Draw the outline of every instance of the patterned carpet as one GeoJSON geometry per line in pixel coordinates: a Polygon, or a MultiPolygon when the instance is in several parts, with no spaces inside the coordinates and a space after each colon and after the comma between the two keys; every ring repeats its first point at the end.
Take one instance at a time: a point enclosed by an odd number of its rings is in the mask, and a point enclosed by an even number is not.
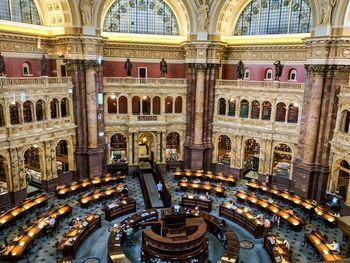
{"type": "MultiPolygon", "coordinates": [[[[69,203],[73,208],[73,212],[71,217],[59,222],[57,232],[48,237],[41,235],[33,242],[31,251],[28,259],[25,257],[18,262],[26,262],[37,263],[41,262],[50,263],[56,262],[61,255],[56,253],[55,243],[62,239],[63,235],[68,229],[68,223],[72,217],[83,217],[87,214],[92,212],[103,215],[102,228],[99,229],[84,242],[76,256],[74,263],[93,262],[97,259],[102,263],[106,263],[107,248],[106,247],[109,234],[108,228],[117,222],[123,220],[126,216],[117,219],[111,222],[105,221],[102,209],[103,203],[97,203],[87,208],[81,208],[77,201],[79,194],[73,195],[65,199],[57,199],[53,193],[49,193],[50,198],[48,207],[41,210],[41,214],[48,210],[52,204],[56,206],[62,203],[69,203]]],[[[332,240],[336,238],[344,249],[345,244],[342,238],[342,232],[336,228],[330,228],[322,224],[322,220],[316,218],[312,225],[307,223],[306,230],[299,232],[287,232],[287,224],[281,224],[280,228],[274,228],[273,233],[278,233],[281,238],[288,239],[293,253],[293,262],[298,263],[313,262],[318,260],[315,255],[312,247],[303,247],[304,235],[305,231],[316,230],[322,230],[332,240]]],[[[240,256],[241,261],[252,263],[271,263],[268,255],[262,247],[263,243],[263,239],[256,239],[247,231],[241,227],[226,220],[235,230],[240,241],[247,241],[253,244],[253,248],[249,249],[241,249],[240,256]]],[[[234,187],[227,187],[226,197],[218,197],[213,194],[211,196],[213,200],[213,209],[212,214],[218,216],[219,205],[224,202],[231,200],[236,201],[233,195],[238,190],[246,190],[246,180],[242,180],[234,187]]],[[[129,186],[129,195],[137,201],[137,210],[145,209],[139,183],[139,180],[130,176],[123,181],[129,186]]],[[[17,228],[25,223],[27,219],[35,219],[36,210],[18,221],[12,226],[1,232],[0,241],[7,237],[7,241],[11,241],[17,233],[17,228]]],[[[164,178],[166,185],[172,194],[172,205],[180,203],[182,194],[176,187],[177,183],[173,178],[169,171],[164,178]]],[[[298,209],[295,212],[305,218],[308,216],[298,209]]]]}

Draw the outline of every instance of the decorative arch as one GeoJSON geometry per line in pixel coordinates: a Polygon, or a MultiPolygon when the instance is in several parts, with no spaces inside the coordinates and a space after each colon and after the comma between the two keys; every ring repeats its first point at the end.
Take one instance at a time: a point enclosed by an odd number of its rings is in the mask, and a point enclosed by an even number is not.
{"type": "Polygon", "coordinates": [[[69,116],[70,112],[69,105],[69,99],[65,97],[63,98],[62,98],[60,103],[61,117],[65,117],[69,116]]]}
{"type": "Polygon", "coordinates": [[[245,140],[243,149],[242,147],[243,153],[243,159],[242,157],[243,163],[243,167],[244,173],[246,173],[250,171],[258,172],[259,168],[260,158],[260,145],[258,141],[254,139],[253,140],[252,138],[245,140]]]}
{"type": "Polygon", "coordinates": [[[287,144],[283,143],[280,143],[273,148],[273,153],[272,170],[272,174],[286,177],[290,177],[292,173],[293,152],[293,151],[291,147],[287,144]]]}
{"type": "Polygon", "coordinates": [[[11,181],[10,168],[9,164],[8,159],[5,155],[0,154],[0,189],[1,187],[0,193],[4,193],[9,191],[10,189],[11,181]]]}
{"type": "Polygon", "coordinates": [[[218,115],[226,115],[226,100],[225,98],[221,98],[219,99],[218,108],[218,115]]]}
{"type": "Polygon", "coordinates": [[[165,155],[166,161],[176,161],[180,159],[181,153],[181,138],[179,133],[177,132],[171,132],[167,134],[166,139],[166,150],[165,155]]]}
{"type": "Polygon", "coordinates": [[[5,118],[4,107],[1,103],[0,106],[0,127],[4,127],[5,125],[5,118]]]}
{"type": "Polygon", "coordinates": [[[33,122],[34,120],[34,106],[32,101],[28,100],[24,102],[22,106],[23,106],[23,119],[24,123],[33,122]]]}
{"type": "Polygon", "coordinates": [[[341,132],[345,133],[349,133],[350,127],[350,111],[348,110],[343,110],[341,113],[340,123],[339,127],[341,132]]]}
{"type": "Polygon", "coordinates": [[[229,165],[231,164],[231,156],[232,142],[231,138],[226,135],[220,135],[218,141],[218,153],[217,160],[220,164],[221,163],[229,165]]]}
{"type": "Polygon", "coordinates": [[[46,119],[45,112],[45,101],[41,99],[40,99],[36,101],[35,105],[35,109],[36,121],[42,121],[46,119]]]}
{"type": "Polygon", "coordinates": [[[114,95],[107,97],[107,109],[108,113],[116,113],[118,112],[117,103],[117,99],[115,95],[114,95]]]}
{"type": "Polygon", "coordinates": [[[23,149],[22,155],[22,159],[24,164],[26,177],[29,184],[32,184],[38,187],[42,187],[42,180],[47,180],[45,170],[45,156],[44,152],[43,147],[35,144],[33,145],[29,145],[23,149]]]}
{"type": "Polygon", "coordinates": [[[153,111],[153,115],[160,115],[161,111],[161,98],[159,96],[155,96],[152,101],[153,111]]]}
{"type": "Polygon", "coordinates": [[[127,138],[125,134],[118,132],[111,136],[110,141],[109,139],[110,151],[110,159],[111,163],[124,162],[126,162],[127,158],[127,138]]]}
{"type": "MultiPolygon", "coordinates": [[[[190,32],[194,32],[196,19],[196,5],[193,0],[189,1],[179,0],[180,1],[165,0],[163,1],[167,4],[174,14],[178,22],[179,28],[179,36],[186,36],[190,34],[190,32]]],[[[116,1],[114,0],[99,0],[95,7],[95,11],[93,14],[93,19],[92,23],[98,28],[102,29],[108,11],[111,7],[116,1]]]]}

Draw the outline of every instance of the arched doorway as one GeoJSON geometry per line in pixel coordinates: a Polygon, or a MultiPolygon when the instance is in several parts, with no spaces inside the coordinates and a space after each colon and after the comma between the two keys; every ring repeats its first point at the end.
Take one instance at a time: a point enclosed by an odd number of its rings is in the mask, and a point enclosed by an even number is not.
{"type": "Polygon", "coordinates": [[[115,163],[124,162],[124,164],[127,160],[127,139],[125,135],[120,133],[117,133],[113,135],[110,140],[110,159],[111,163],[115,163]]]}
{"type": "Polygon", "coordinates": [[[152,163],[154,159],[154,137],[152,133],[150,132],[143,132],[145,133],[141,133],[139,137],[139,162],[150,162],[152,163]]]}
{"type": "Polygon", "coordinates": [[[69,170],[69,166],[68,151],[68,145],[66,141],[64,140],[60,140],[56,147],[56,158],[57,174],[59,174],[70,171],[69,170]]]}
{"type": "Polygon", "coordinates": [[[6,159],[4,156],[0,155],[0,195],[2,195],[8,193],[8,181],[9,177],[8,172],[8,164],[6,159]]]}
{"type": "Polygon", "coordinates": [[[350,176],[350,167],[349,163],[345,160],[342,160],[340,163],[338,177],[337,187],[337,191],[338,191],[340,196],[343,198],[344,202],[347,202],[348,191],[350,176]]]}
{"type": "Polygon", "coordinates": [[[225,164],[230,165],[231,161],[231,140],[228,136],[224,135],[222,135],[219,137],[218,146],[218,162],[221,163],[225,164]]]}
{"type": "Polygon", "coordinates": [[[24,154],[24,163],[26,175],[26,179],[28,184],[27,192],[28,194],[32,193],[36,191],[40,188],[42,187],[43,174],[42,173],[42,162],[41,157],[39,153],[39,148],[35,145],[27,149],[24,154]]]}
{"type": "Polygon", "coordinates": [[[289,178],[291,174],[292,160],[292,151],[290,147],[288,145],[284,144],[279,144],[274,147],[273,154],[272,175],[284,176],[289,178]]]}
{"type": "Polygon", "coordinates": [[[254,171],[254,176],[258,174],[255,174],[258,172],[259,166],[260,148],[260,144],[255,141],[257,140],[252,139],[248,139],[245,143],[244,149],[243,168],[243,175],[245,175],[252,171],[253,173],[254,171]]]}
{"type": "Polygon", "coordinates": [[[166,161],[176,161],[180,159],[181,150],[180,149],[180,135],[176,132],[172,132],[168,134],[166,138],[166,152],[165,157],[166,155],[166,161]]]}

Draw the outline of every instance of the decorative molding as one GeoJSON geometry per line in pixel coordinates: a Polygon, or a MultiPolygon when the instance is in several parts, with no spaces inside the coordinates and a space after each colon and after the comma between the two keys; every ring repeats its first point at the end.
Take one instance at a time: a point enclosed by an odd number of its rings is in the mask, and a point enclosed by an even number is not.
{"type": "Polygon", "coordinates": [[[321,77],[326,75],[329,76],[349,76],[350,74],[350,65],[313,65],[308,64],[304,66],[306,67],[305,68],[309,77],[321,77]]]}

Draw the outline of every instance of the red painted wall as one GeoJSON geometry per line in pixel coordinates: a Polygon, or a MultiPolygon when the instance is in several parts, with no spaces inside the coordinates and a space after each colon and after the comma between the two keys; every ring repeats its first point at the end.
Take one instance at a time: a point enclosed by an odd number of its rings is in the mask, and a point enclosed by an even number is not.
{"type": "MultiPolygon", "coordinates": [[[[275,69],[274,65],[256,65],[246,64],[245,67],[250,69],[250,80],[261,81],[265,80],[265,71],[270,67],[273,71],[273,79],[275,75],[275,69]]],[[[305,78],[306,72],[304,68],[304,65],[295,65],[297,66],[289,65],[285,65],[283,69],[282,75],[280,79],[281,82],[288,82],[289,80],[289,73],[291,69],[296,69],[297,71],[297,81],[295,82],[299,82],[301,83],[305,82],[305,78]]],[[[231,65],[225,64],[227,65],[223,65],[222,74],[222,79],[226,79],[231,80],[237,79],[236,74],[236,65],[229,64],[231,65]]]]}
{"type": "MultiPolygon", "coordinates": [[[[25,77],[22,72],[22,66],[24,63],[28,63],[29,65],[30,70],[30,74],[33,74],[33,77],[37,77],[41,75],[41,72],[40,59],[35,59],[29,58],[31,59],[23,58],[15,58],[5,57],[4,60],[5,60],[6,70],[7,77],[25,77]]],[[[49,76],[53,76],[57,75],[52,71],[56,71],[56,65],[55,60],[49,59],[48,60],[48,72],[47,72],[49,76]]]]}
{"type": "MultiPolygon", "coordinates": [[[[124,67],[124,62],[108,61],[104,61],[104,77],[126,77],[126,73],[124,67]]],[[[159,63],[145,63],[133,62],[131,59],[132,65],[132,77],[138,77],[138,67],[147,67],[147,78],[160,78],[160,67],[159,63]]],[[[175,64],[167,63],[167,70],[168,72],[166,76],[168,78],[185,78],[185,64],[175,64]]]]}

